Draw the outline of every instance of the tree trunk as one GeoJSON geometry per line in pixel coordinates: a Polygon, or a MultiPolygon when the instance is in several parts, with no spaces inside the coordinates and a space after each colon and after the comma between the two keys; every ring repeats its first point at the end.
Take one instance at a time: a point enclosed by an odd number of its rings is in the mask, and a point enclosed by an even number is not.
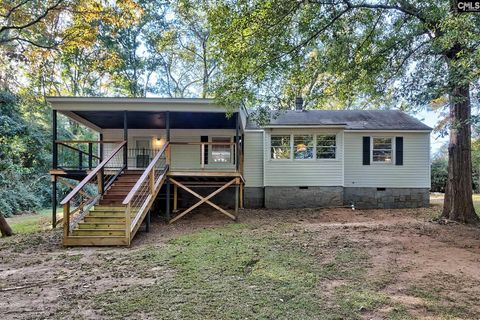
{"type": "Polygon", "coordinates": [[[444,218],[465,223],[475,223],[479,221],[474,209],[472,197],[472,172],[471,149],[471,109],[469,93],[470,86],[468,85],[454,85],[450,97],[450,121],[451,125],[448,152],[449,157],[448,166],[448,174],[443,211],[442,215],[444,218]]]}
{"type": "Polygon", "coordinates": [[[0,215],[0,231],[2,235],[2,237],[5,236],[11,236],[13,235],[13,231],[12,230],[8,224],[5,218],[1,213],[0,215]]]}

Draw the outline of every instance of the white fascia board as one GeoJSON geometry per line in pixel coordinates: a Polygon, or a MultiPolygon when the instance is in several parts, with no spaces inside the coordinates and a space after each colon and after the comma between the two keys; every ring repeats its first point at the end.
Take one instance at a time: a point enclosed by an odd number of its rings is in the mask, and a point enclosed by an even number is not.
{"type": "Polygon", "coordinates": [[[298,128],[302,129],[313,128],[344,128],[347,126],[345,125],[267,125],[269,126],[264,126],[264,128],[272,129],[281,128],[286,128],[293,129],[298,128]]]}
{"type": "Polygon", "coordinates": [[[395,130],[381,129],[359,130],[352,129],[348,130],[344,130],[345,132],[350,133],[356,133],[354,132],[363,133],[431,133],[432,130],[395,130]]]}
{"type": "Polygon", "coordinates": [[[80,124],[85,126],[96,131],[100,133],[102,132],[102,128],[99,127],[85,119],[72,112],[68,111],[59,111],[59,113],[75,121],[80,124]]]}
{"type": "Polygon", "coordinates": [[[266,130],[260,129],[246,129],[243,131],[248,132],[263,132],[266,130]]]}
{"type": "MultiPolygon", "coordinates": [[[[211,99],[178,99],[156,98],[92,98],[70,97],[50,97],[46,100],[52,105],[52,109],[56,110],[75,111],[167,111],[190,112],[227,112],[224,107],[218,105],[211,99]]],[[[232,112],[237,112],[237,109],[232,112]]]]}

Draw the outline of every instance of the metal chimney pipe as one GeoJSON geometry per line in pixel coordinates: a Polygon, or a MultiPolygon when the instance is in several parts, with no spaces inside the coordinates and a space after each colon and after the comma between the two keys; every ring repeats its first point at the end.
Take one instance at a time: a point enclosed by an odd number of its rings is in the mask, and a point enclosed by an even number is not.
{"type": "Polygon", "coordinates": [[[295,98],[295,110],[302,111],[303,109],[303,102],[304,104],[303,98],[299,96],[295,98]]]}

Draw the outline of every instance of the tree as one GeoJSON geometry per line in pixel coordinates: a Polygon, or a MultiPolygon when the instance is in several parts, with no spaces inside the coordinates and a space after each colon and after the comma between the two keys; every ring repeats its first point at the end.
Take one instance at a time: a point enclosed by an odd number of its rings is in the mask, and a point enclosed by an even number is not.
{"type": "Polygon", "coordinates": [[[430,103],[449,107],[449,129],[450,133],[448,177],[443,213],[445,218],[463,222],[478,222],[479,218],[475,213],[472,200],[471,155],[471,91],[478,87],[480,58],[479,51],[480,35],[474,31],[480,27],[480,14],[459,13],[453,1],[427,0],[423,2],[403,0],[366,1],[362,0],[314,1],[264,0],[250,1],[239,0],[221,2],[209,12],[209,20],[212,26],[214,40],[218,49],[223,77],[216,87],[216,95],[226,106],[233,106],[246,101],[247,105],[286,105],[285,101],[292,101],[295,95],[307,95],[310,107],[387,107],[396,106],[402,109],[416,110],[430,103]]]}

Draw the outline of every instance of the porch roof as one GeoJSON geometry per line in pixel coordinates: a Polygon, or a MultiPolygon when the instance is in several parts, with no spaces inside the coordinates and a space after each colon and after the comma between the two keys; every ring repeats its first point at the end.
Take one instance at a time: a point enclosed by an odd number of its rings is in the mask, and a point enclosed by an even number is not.
{"type": "Polygon", "coordinates": [[[78,122],[98,131],[105,129],[122,129],[124,125],[124,111],[127,111],[127,121],[129,129],[166,129],[166,113],[170,112],[170,129],[235,129],[239,110],[235,110],[229,115],[223,107],[216,104],[213,99],[181,98],[134,98],[112,97],[48,97],[47,101],[52,105],[52,109],[57,111],[78,122]]]}
{"type": "MultiPolygon", "coordinates": [[[[235,113],[229,116],[225,113],[193,112],[170,112],[170,129],[235,129],[236,126],[238,113],[235,113]]],[[[71,111],[67,112],[60,112],[81,123],[94,129],[123,129],[124,125],[124,111],[71,111]]],[[[166,129],[166,124],[167,112],[134,111],[127,111],[127,124],[129,129],[166,129]]]]}

